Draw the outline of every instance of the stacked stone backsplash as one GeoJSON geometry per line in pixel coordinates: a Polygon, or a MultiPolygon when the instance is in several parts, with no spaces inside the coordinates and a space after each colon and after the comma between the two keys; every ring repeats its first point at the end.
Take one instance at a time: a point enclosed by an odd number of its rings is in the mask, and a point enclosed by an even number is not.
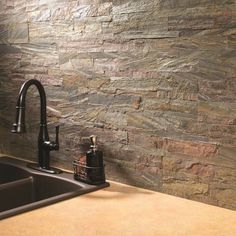
{"type": "Polygon", "coordinates": [[[39,79],[45,86],[48,104],[48,119],[51,138],[53,138],[55,124],[61,123],[60,152],[52,152],[52,164],[70,169],[73,158],[78,157],[86,148],[86,137],[92,134],[98,135],[100,147],[104,153],[107,178],[118,181],[236,210],[236,73],[235,69],[236,23],[236,0],[129,0],[1,0],[0,5],[0,152],[36,161],[39,114],[39,104],[37,91],[33,87],[27,97],[27,133],[23,135],[13,135],[9,131],[15,118],[15,106],[17,94],[22,83],[29,79],[39,79]]]}

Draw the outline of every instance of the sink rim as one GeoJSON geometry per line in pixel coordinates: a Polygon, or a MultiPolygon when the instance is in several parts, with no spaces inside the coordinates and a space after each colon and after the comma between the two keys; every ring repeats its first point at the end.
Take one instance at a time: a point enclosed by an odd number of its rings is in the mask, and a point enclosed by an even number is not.
{"type": "MultiPolygon", "coordinates": [[[[73,173],[68,172],[64,171],[60,174],[54,175],[42,172],[28,168],[27,165],[28,164],[27,160],[23,160],[15,159],[11,157],[7,156],[4,156],[0,157],[0,165],[1,163],[17,167],[24,170],[28,173],[29,173],[29,177],[33,175],[34,176],[46,176],[53,179],[57,179],[73,184],[79,188],[75,190],[74,190],[54,196],[34,202],[14,208],[4,211],[0,212],[0,220],[4,219],[8,217],[16,215],[46,206],[65,200],[84,194],[98,190],[109,186],[108,182],[98,185],[91,185],[81,182],[74,180],[73,175],[73,173]]],[[[1,184],[2,185],[6,185],[12,182],[10,182],[1,184]]]]}

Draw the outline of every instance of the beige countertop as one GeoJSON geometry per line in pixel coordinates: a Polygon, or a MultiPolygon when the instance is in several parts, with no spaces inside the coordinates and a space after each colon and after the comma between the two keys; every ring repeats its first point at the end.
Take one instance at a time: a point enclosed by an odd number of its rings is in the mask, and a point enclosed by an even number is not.
{"type": "Polygon", "coordinates": [[[25,236],[46,236],[48,235],[53,236],[118,236],[185,236],[206,236],[210,235],[215,236],[236,236],[236,211],[229,210],[160,193],[133,187],[121,184],[115,182],[111,182],[111,186],[107,188],[88,194],[81,196],[22,214],[0,221],[0,236],[16,236],[20,235],[25,236]]]}
{"type": "Polygon", "coordinates": [[[48,235],[63,236],[129,236],[133,235],[138,236],[185,236],[206,236],[210,235],[215,236],[236,236],[236,211],[229,210],[163,194],[112,182],[111,187],[95,192],[58,203],[0,221],[0,236],[15,236],[19,235],[26,236],[48,235]]]}

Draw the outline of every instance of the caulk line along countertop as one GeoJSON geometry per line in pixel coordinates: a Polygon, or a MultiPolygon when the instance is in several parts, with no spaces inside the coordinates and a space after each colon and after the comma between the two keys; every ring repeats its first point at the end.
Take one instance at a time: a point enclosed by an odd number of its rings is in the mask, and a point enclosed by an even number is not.
{"type": "Polygon", "coordinates": [[[234,211],[164,194],[117,183],[111,181],[111,186],[107,188],[48,206],[28,212],[0,221],[0,235],[3,236],[55,236],[155,236],[236,236],[236,211],[234,211]]]}

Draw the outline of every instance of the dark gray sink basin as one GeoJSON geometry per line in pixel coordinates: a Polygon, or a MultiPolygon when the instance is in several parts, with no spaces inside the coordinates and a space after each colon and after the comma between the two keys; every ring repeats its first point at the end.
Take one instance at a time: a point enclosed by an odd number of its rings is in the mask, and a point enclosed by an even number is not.
{"type": "Polygon", "coordinates": [[[4,156],[1,161],[1,158],[0,161],[0,185],[6,183],[13,182],[11,181],[16,181],[20,179],[25,178],[29,176],[29,172],[21,168],[16,165],[14,165],[15,161],[15,160],[12,159],[12,161],[10,158],[9,162],[5,162],[6,158],[4,156]]]}
{"type": "Polygon", "coordinates": [[[0,157],[0,219],[15,215],[24,212],[44,206],[90,192],[109,186],[110,184],[106,183],[99,185],[90,185],[80,182],[74,180],[72,173],[67,173],[65,172],[61,174],[55,175],[48,174],[31,169],[26,166],[26,162],[7,157],[0,157]]]}

